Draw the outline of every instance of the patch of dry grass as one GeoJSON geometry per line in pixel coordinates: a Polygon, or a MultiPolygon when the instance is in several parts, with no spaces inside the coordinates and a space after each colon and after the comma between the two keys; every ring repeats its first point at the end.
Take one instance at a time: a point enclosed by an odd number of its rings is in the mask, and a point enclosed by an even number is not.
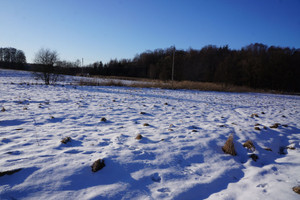
{"type": "Polygon", "coordinates": [[[229,154],[235,156],[238,154],[236,153],[233,141],[233,135],[231,134],[228,138],[225,144],[222,148],[223,152],[227,154],[229,154]]]}
{"type": "Polygon", "coordinates": [[[236,92],[266,92],[264,91],[242,86],[226,85],[219,83],[204,82],[184,81],[168,81],[154,80],[137,78],[119,77],[96,77],[88,79],[82,78],[77,84],[82,86],[86,85],[93,86],[116,86],[123,87],[121,86],[140,88],[150,88],[173,89],[187,89],[192,90],[209,91],[213,91],[236,92]],[[124,80],[132,80],[132,82],[124,82],[124,80]]]}
{"type": "Polygon", "coordinates": [[[252,151],[255,151],[255,147],[252,141],[251,140],[247,140],[243,145],[244,147],[252,151]]]}
{"type": "Polygon", "coordinates": [[[61,143],[66,144],[69,142],[71,142],[71,137],[68,136],[68,137],[63,138],[61,141],[61,143]]]}
{"type": "Polygon", "coordinates": [[[91,169],[92,167],[92,172],[96,172],[100,170],[104,167],[105,167],[105,164],[103,159],[99,159],[97,160],[92,164],[91,169]]]}
{"type": "Polygon", "coordinates": [[[80,82],[79,80],[78,85],[85,86],[119,86],[117,87],[127,86],[121,82],[123,81],[112,80],[102,81],[98,80],[100,79],[95,79],[96,78],[92,79],[80,79],[80,82]]]}
{"type": "Polygon", "coordinates": [[[138,134],[135,139],[140,140],[144,137],[140,134],[138,134]]]}
{"type": "Polygon", "coordinates": [[[299,194],[300,194],[300,186],[295,186],[294,188],[293,186],[293,191],[299,194]]]}

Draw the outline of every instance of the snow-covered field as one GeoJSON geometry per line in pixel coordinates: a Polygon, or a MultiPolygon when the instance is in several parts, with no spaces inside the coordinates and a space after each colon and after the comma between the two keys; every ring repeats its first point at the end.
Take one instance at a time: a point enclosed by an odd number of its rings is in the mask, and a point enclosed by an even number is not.
{"type": "Polygon", "coordinates": [[[300,199],[300,195],[291,189],[300,184],[300,96],[294,96],[250,93],[228,93],[179,90],[143,89],[120,87],[107,87],[62,85],[51,86],[27,84],[17,84],[22,82],[31,83],[36,82],[28,72],[0,70],[0,134],[0,199],[181,199],[273,199],[300,199]],[[222,147],[231,133],[233,134],[237,157],[222,153],[222,147]],[[91,166],[97,159],[104,159],[105,167],[97,172],[92,172],[91,166]],[[253,141],[255,148],[254,153],[242,146],[248,140],[253,141]],[[64,144],[60,141],[67,136],[72,138],[71,142],[64,144]],[[259,157],[256,162],[248,156],[255,154],[259,157]],[[281,123],[277,128],[269,128],[275,123],[281,123]],[[142,134],[142,140],[135,139],[138,134],[142,134]],[[9,175],[4,173],[13,172],[17,169],[22,169],[9,175]],[[104,117],[108,121],[100,121],[104,117]]]}

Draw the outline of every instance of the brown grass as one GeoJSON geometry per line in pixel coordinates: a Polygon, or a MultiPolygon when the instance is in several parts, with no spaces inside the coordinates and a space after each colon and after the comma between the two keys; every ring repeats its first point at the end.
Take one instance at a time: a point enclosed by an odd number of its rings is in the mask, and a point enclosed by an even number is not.
{"type": "Polygon", "coordinates": [[[95,78],[93,79],[80,79],[80,82],[79,80],[78,85],[83,86],[116,86],[120,87],[125,86],[121,81],[111,80],[104,81],[100,81],[100,79],[95,79],[95,78]]]}
{"type": "Polygon", "coordinates": [[[108,120],[104,117],[103,117],[99,120],[102,122],[106,122],[108,120]]]}
{"type": "Polygon", "coordinates": [[[184,81],[166,81],[146,79],[141,78],[119,77],[113,77],[95,76],[89,79],[84,78],[80,80],[77,84],[83,86],[87,85],[92,86],[114,86],[123,87],[121,86],[140,88],[150,88],[173,89],[187,89],[191,90],[210,91],[214,91],[237,92],[267,92],[267,91],[249,88],[250,87],[241,86],[227,85],[219,83],[204,82],[184,81]],[[132,83],[126,83],[121,80],[132,80],[132,83]]]}
{"type": "Polygon", "coordinates": [[[280,125],[280,123],[276,123],[271,126],[269,127],[272,128],[278,128],[280,125]]]}
{"type": "Polygon", "coordinates": [[[92,172],[96,172],[103,168],[104,166],[105,168],[105,164],[103,159],[99,159],[97,160],[92,164],[91,169],[92,167],[92,172]]]}
{"type": "Polygon", "coordinates": [[[293,186],[293,191],[299,194],[300,194],[300,186],[295,186],[294,188],[293,186]]]}
{"type": "Polygon", "coordinates": [[[140,134],[138,134],[135,139],[140,140],[142,139],[142,135],[140,134]]]}
{"type": "Polygon", "coordinates": [[[247,140],[243,145],[244,147],[252,151],[255,151],[255,147],[252,141],[251,140],[247,140]]]}
{"type": "Polygon", "coordinates": [[[231,134],[228,138],[225,144],[222,148],[223,152],[227,154],[229,154],[233,156],[236,156],[237,154],[235,150],[234,144],[233,141],[233,135],[231,134]]]}
{"type": "Polygon", "coordinates": [[[254,113],[252,115],[251,113],[251,118],[258,117],[259,117],[258,114],[254,113]]]}
{"type": "Polygon", "coordinates": [[[62,139],[61,142],[61,143],[65,144],[69,142],[71,142],[71,137],[66,137],[62,139]]]}
{"type": "Polygon", "coordinates": [[[261,129],[259,127],[255,126],[254,129],[260,131],[261,129]]]}

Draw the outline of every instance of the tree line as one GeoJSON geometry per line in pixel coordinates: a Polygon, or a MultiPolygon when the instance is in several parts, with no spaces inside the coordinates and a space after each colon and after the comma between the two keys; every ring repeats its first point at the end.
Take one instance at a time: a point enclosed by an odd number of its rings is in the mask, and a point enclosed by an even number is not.
{"type": "Polygon", "coordinates": [[[9,47],[5,48],[0,48],[0,66],[4,68],[11,68],[16,69],[23,68],[26,63],[26,57],[23,51],[15,48],[9,47]]]}
{"type": "MultiPolygon", "coordinates": [[[[211,45],[205,46],[200,50],[192,49],[175,51],[174,68],[174,80],[180,81],[187,80],[191,81],[212,82],[252,87],[253,88],[270,89],[286,91],[300,91],[300,49],[295,49],[278,47],[255,43],[247,46],[239,50],[230,50],[228,46],[218,47],[211,45]]],[[[103,66],[102,62],[97,62],[87,68],[91,74],[97,75],[138,77],[163,80],[170,80],[172,72],[173,52],[173,47],[165,49],[157,49],[153,51],[147,51],[137,55],[132,59],[112,60],[103,66]]]]}
{"type": "MultiPolygon", "coordinates": [[[[27,64],[26,68],[30,70],[45,72],[45,68],[52,69],[51,73],[57,73],[74,75],[79,74],[84,74],[108,76],[118,76],[135,77],[165,80],[171,80],[173,55],[175,49],[174,70],[174,80],[179,81],[187,80],[191,81],[210,82],[220,83],[226,85],[232,85],[247,86],[252,88],[269,89],[293,92],[300,92],[300,49],[278,47],[255,43],[247,46],[238,50],[233,50],[226,46],[219,47],[212,45],[206,46],[199,50],[193,49],[183,50],[179,50],[174,47],[163,49],[156,49],[152,51],[149,50],[136,55],[133,59],[113,59],[104,64],[101,61],[82,67],[79,59],[75,62],[61,61],[57,58],[57,54],[55,51],[55,62],[48,64],[40,62],[35,58],[35,64],[27,64]]],[[[1,50],[10,48],[1,48],[0,65],[4,62],[13,62],[18,63],[16,57],[23,51],[17,50],[1,50]],[[12,53],[9,57],[8,52],[12,53]]],[[[23,52],[24,58],[22,63],[26,62],[26,58],[23,52]]],[[[40,55],[38,51],[36,58],[40,55]]]]}

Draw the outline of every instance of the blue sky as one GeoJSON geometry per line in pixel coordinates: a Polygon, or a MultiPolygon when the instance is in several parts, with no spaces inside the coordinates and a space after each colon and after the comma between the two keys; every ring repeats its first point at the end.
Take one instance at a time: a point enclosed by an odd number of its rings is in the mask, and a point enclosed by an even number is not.
{"type": "Polygon", "coordinates": [[[232,49],[239,49],[251,43],[260,43],[284,47],[300,48],[300,0],[0,0],[0,47],[14,47],[24,51],[28,62],[33,62],[34,54],[41,48],[49,48],[58,52],[61,59],[72,61],[83,58],[85,64],[101,61],[106,62],[112,59],[132,58],[138,53],[159,48],[165,48],[175,45],[177,49],[186,49],[190,48],[199,49],[206,45],[228,46],[232,49]]]}

